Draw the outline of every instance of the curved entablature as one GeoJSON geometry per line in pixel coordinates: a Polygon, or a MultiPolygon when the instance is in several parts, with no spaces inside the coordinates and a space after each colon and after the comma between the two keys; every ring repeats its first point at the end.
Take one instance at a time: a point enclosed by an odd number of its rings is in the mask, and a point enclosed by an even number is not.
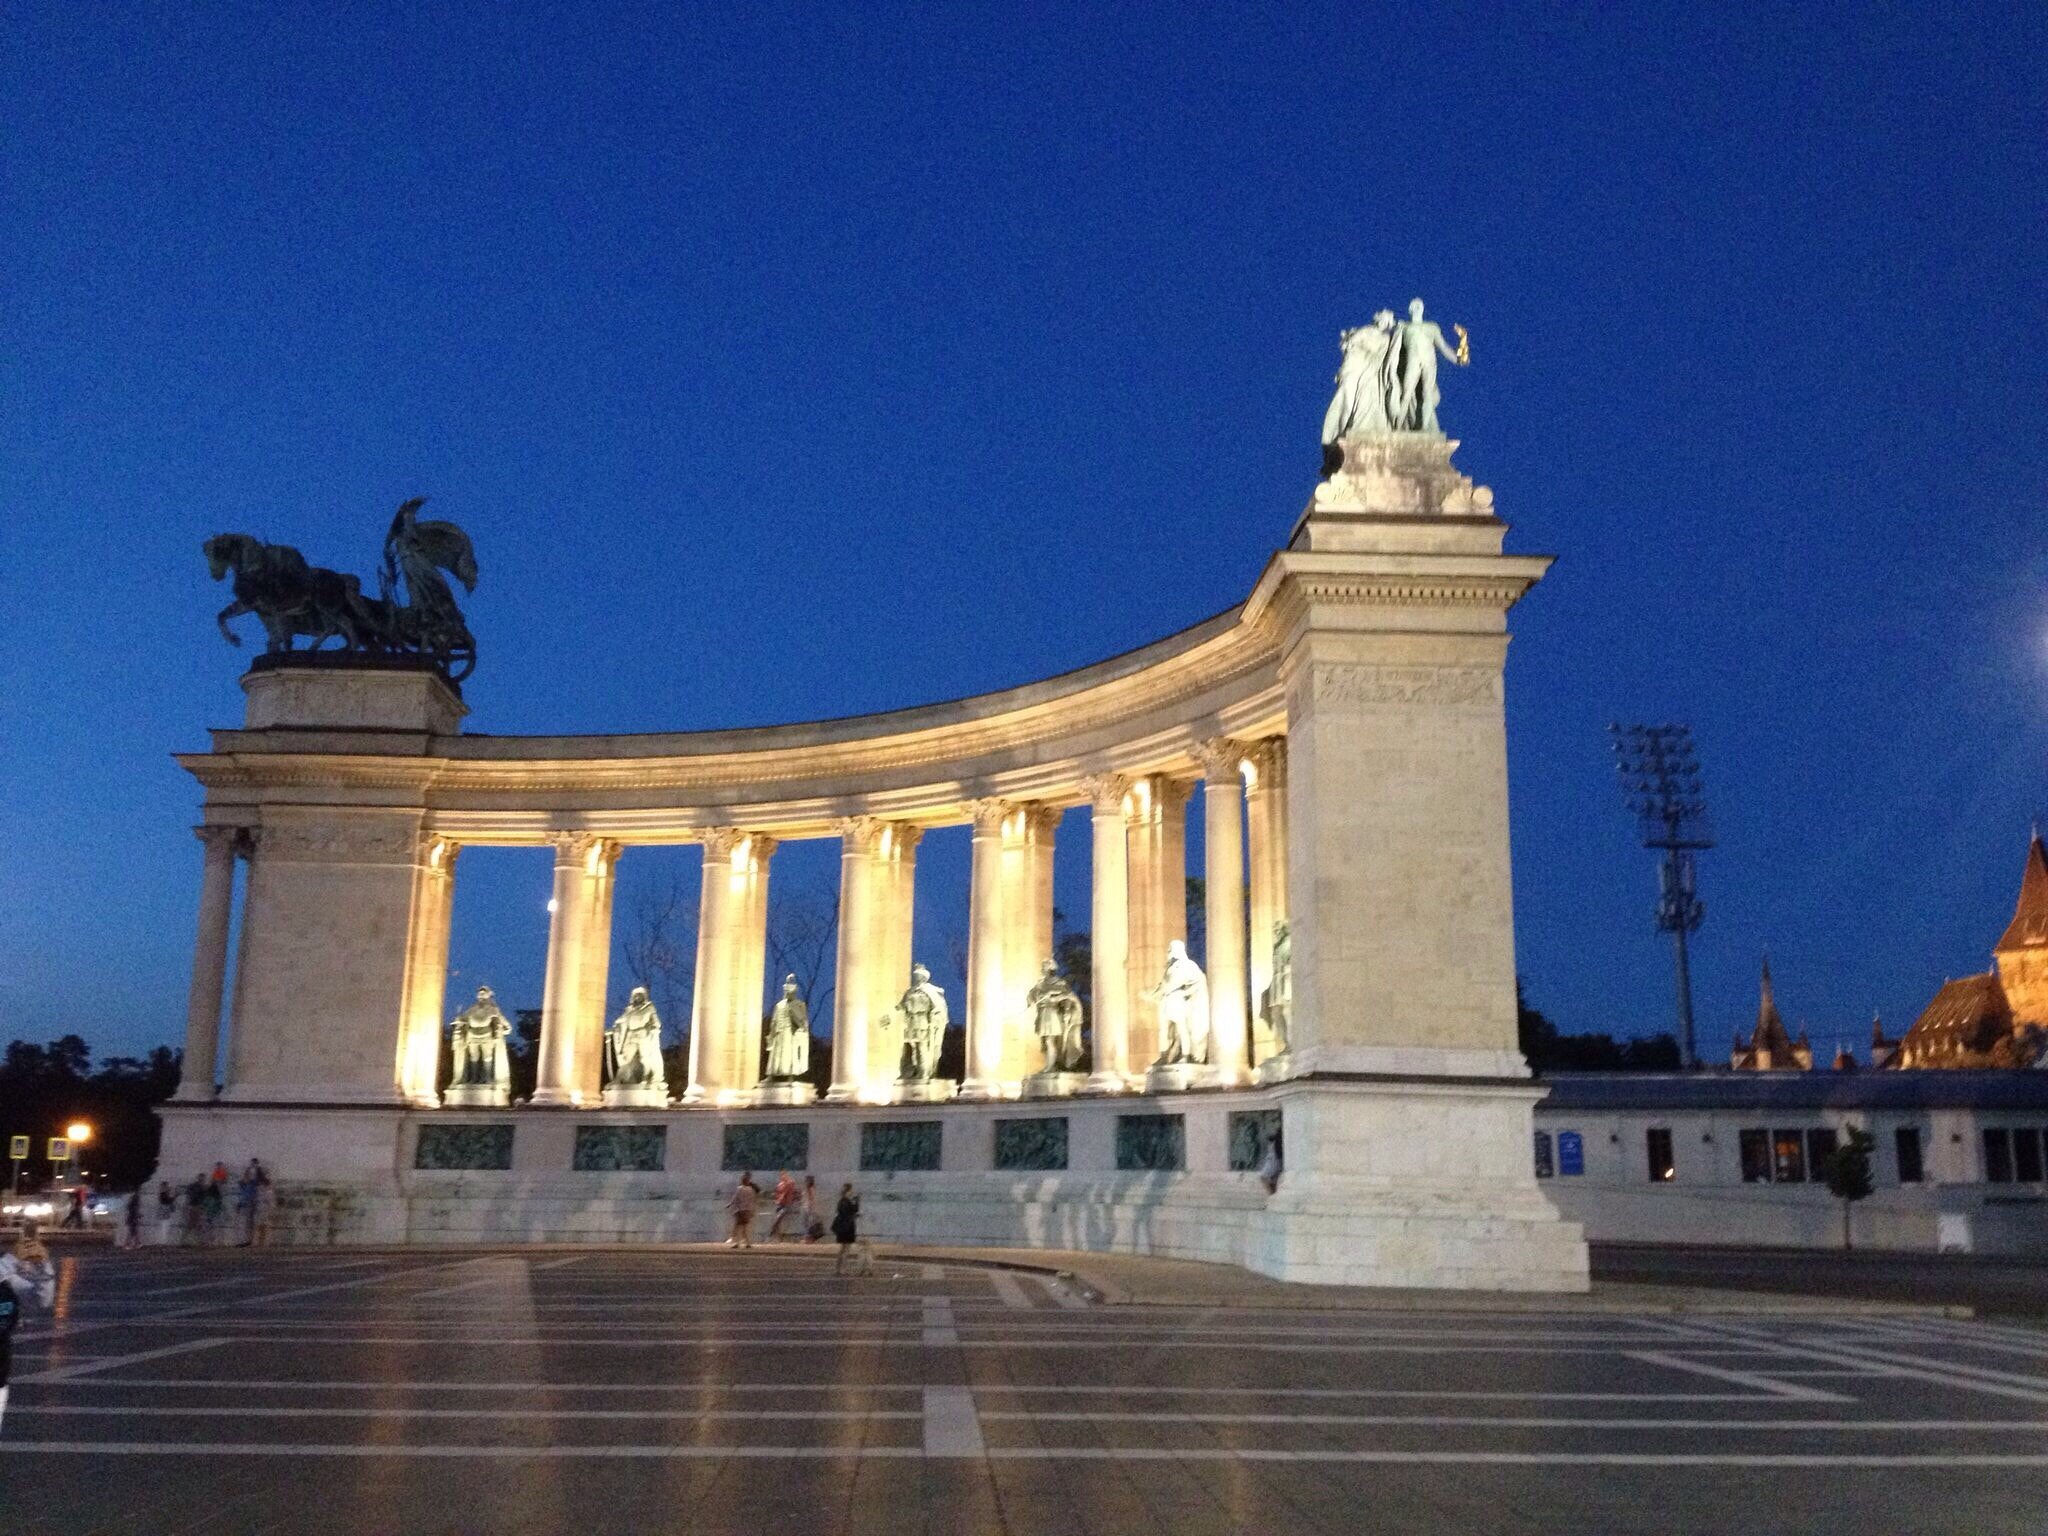
{"type": "MultiPolygon", "coordinates": [[[[1105,773],[1199,775],[1202,744],[1217,737],[1252,739],[1285,729],[1276,626],[1241,606],[1158,642],[1083,669],[1011,689],[906,710],[796,724],[685,733],[560,736],[471,735],[430,729],[407,740],[388,727],[271,724],[215,733],[215,752],[179,759],[204,782],[216,807],[297,784],[356,793],[362,804],[424,802],[429,830],[467,843],[535,843],[563,830],[581,830],[636,843],[695,841],[711,828],[739,824],[784,837],[831,836],[847,815],[876,815],[927,826],[964,822],[972,801],[995,797],[1053,805],[1080,804],[1088,777],[1105,773]]],[[[259,711],[255,694],[281,675],[268,671],[251,677],[252,719],[306,717],[295,704],[259,711]]]]}

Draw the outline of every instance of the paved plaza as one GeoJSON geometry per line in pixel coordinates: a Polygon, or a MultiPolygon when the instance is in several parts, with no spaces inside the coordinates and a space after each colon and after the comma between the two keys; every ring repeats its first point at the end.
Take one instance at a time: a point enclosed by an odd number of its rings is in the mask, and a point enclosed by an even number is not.
{"type": "Polygon", "coordinates": [[[1724,1314],[1185,1307],[1097,1304],[1055,1275],[883,1257],[872,1277],[838,1279],[817,1250],[66,1254],[55,1314],[30,1317],[17,1338],[14,1402],[0,1437],[0,1532],[15,1533],[860,1531],[1281,1532],[2039,1532],[2048,1502],[2048,1330],[1916,1313],[1724,1314]]]}

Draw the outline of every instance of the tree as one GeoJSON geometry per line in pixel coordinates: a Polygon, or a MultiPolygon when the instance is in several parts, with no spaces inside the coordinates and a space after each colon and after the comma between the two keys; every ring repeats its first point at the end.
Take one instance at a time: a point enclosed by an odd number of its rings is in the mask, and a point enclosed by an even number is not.
{"type": "Polygon", "coordinates": [[[1876,1139],[1861,1126],[1850,1126],[1823,1163],[1823,1176],[1831,1193],[1842,1202],[1843,1224],[1843,1243],[1845,1250],[1852,1248],[1851,1220],[1853,1205],[1873,1193],[1872,1160],[1876,1139]]]}
{"type": "Polygon", "coordinates": [[[766,951],[771,995],[779,997],[783,978],[792,975],[796,978],[798,993],[807,1006],[814,1030],[829,1020],[832,999],[835,993],[838,909],[838,890],[827,885],[793,891],[779,901],[771,900],[766,929],[766,951]]]}
{"type": "Polygon", "coordinates": [[[1618,1041],[1608,1033],[1565,1034],[1526,999],[1521,978],[1517,977],[1518,1043],[1532,1070],[1539,1075],[1552,1071],[1677,1071],[1682,1063],[1676,1039],[1667,1031],[1645,1038],[1618,1041]]]}

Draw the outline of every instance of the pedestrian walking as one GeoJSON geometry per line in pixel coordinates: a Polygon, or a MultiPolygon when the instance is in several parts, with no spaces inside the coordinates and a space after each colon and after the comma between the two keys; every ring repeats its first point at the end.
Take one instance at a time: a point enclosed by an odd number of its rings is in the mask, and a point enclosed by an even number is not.
{"type": "Polygon", "coordinates": [[[175,1220],[178,1206],[177,1194],[167,1180],[160,1180],[156,1198],[157,1214],[157,1244],[168,1245],[173,1241],[175,1220]]]}
{"type": "Polygon", "coordinates": [[[802,1196],[802,1216],[803,1238],[806,1243],[816,1243],[824,1237],[826,1229],[818,1209],[815,1177],[807,1175],[804,1181],[802,1196]]]}
{"type": "Polygon", "coordinates": [[[226,1182],[224,1168],[216,1168],[221,1177],[204,1181],[201,1192],[201,1218],[202,1240],[205,1245],[212,1246],[219,1243],[226,1221],[224,1187],[226,1182]]]}
{"type": "Polygon", "coordinates": [[[731,1231],[725,1244],[730,1248],[751,1249],[751,1223],[758,1204],[759,1191],[749,1171],[743,1173],[727,1204],[727,1209],[731,1216],[731,1231]]]}
{"type": "Polygon", "coordinates": [[[68,1208],[60,1225],[61,1229],[82,1229],[86,1224],[86,1193],[82,1187],[75,1187],[70,1193],[68,1208]]]}
{"type": "Polygon", "coordinates": [[[142,1201],[144,1197],[139,1186],[128,1198],[124,1207],[123,1230],[119,1246],[125,1249],[134,1249],[140,1246],[141,1238],[142,1201]]]}
{"type": "Polygon", "coordinates": [[[38,1224],[31,1219],[23,1222],[21,1237],[12,1253],[0,1255],[0,1421],[4,1421],[11,1363],[11,1337],[26,1299],[31,1297],[47,1310],[54,1304],[55,1278],[48,1251],[40,1240],[38,1224]]]}
{"type": "Polygon", "coordinates": [[[1258,1172],[1259,1180],[1269,1196],[1275,1194],[1283,1172],[1283,1160],[1281,1134],[1276,1130],[1268,1141],[1258,1172]]]}
{"type": "Polygon", "coordinates": [[[235,1205],[236,1218],[239,1231],[238,1246],[249,1246],[254,1242],[255,1212],[260,1166],[253,1158],[243,1172],[236,1188],[235,1205]]]}
{"type": "Polygon", "coordinates": [[[834,1272],[844,1274],[852,1249],[858,1240],[858,1221],[860,1210],[860,1201],[851,1182],[842,1185],[831,1229],[839,1248],[834,1272]]]}
{"type": "Polygon", "coordinates": [[[785,1223],[798,1215],[801,1201],[800,1189],[786,1169],[779,1174],[772,1198],[775,1214],[767,1234],[767,1240],[773,1241],[782,1236],[785,1223]]]}
{"type": "Polygon", "coordinates": [[[268,1245],[278,1203],[277,1190],[268,1170],[259,1166],[254,1208],[253,1242],[259,1247],[268,1245]]]}

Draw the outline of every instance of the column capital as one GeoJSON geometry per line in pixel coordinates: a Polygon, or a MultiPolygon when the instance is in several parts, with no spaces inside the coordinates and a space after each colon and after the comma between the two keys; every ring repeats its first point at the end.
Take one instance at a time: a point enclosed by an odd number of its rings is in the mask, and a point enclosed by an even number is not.
{"type": "Polygon", "coordinates": [[[1099,814],[1121,812],[1132,781],[1128,775],[1113,773],[1089,775],[1081,781],[1081,787],[1093,810],[1099,814]]]}
{"type": "Polygon", "coordinates": [[[742,834],[748,857],[754,867],[759,868],[766,865],[780,846],[779,840],[765,833],[754,832],[742,834]]]}
{"type": "Polygon", "coordinates": [[[1022,829],[1024,841],[1030,844],[1041,843],[1052,838],[1064,813],[1064,807],[1040,802],[1029,802],[1016,807],[1023,813],[1022,829]]]}
{"type": "Polygon", "coordinates": [[[873,854],[880,851],[882,840],[892,824],[884,818],[868,815],[858,815],[840,819],[835,825],[844,845],[843,851],[873,854]]]}
{"type": "Polygon", "coordinates": [[[202,843],[207,856],[246,857],[254,848],[257,828],[219,824],[205,824],[193,828],[194,835],[202,843]]]}
{"type": "Polygon", "coordinates": [[[992,797],[970,801],[967,806],[976,838],[1001,835],[1003,822],[1019,808],[1016,803],[1005,799],[992,797]]]}
{"type": "Polygon", "coordinates": [[[1214,785],[1241,784],[1241,770],[1248,754],[1244,743],[1230,737],[1216,737],[1199,742],[1195,748],[1195,755],[1202,766],[1205,783],[1214,785]]]}
{"type": "Polygon", "coordinates": [[[702,841],[706,861],[729,861],[734,853],[748,836],[743,830],[730,827],[718,827],[705,830],[702,841]]]}
{"type": "Polygon", "coordinates": [[[1195,781],[1172,778],[1162,773],[1153,776],[1155,784],[1155,801],[1162,810],[1181,810],[1192,797],[1195,781]]]}
{"type": "Polygon", "coordinates": [[[887,822],[892,853],[913,856],[927,830],[923,826],[905,822],[887,822]]]}
{"type": "Polygon", "coordinates": [[[1286,737],[1273,736],[1245,744],[1242,752],[1243,760],[1253,768],[1253,789],[1277,788],[1286,782],[1286,737]]]}
{"type": "Polygon", "coordinates": [[[586,831],[559,831],[549,835],[547,841],[555,849],[557,866],[579,864],[586,874],[597,875],[608,873],[622,850],[620,843],[586,831]]]}
{"type": "Polygon", "coordinates": [[[430,835],[424,841],[424,860],[429,869],[444,876],[452,875],[462,846],[449,838],[430,835]]]}

